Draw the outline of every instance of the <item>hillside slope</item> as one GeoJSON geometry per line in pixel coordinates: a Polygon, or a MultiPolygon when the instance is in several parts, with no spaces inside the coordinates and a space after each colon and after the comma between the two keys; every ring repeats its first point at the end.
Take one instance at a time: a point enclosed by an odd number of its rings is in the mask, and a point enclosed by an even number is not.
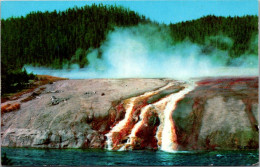
{"type": "MultiPolygon", "coordinates": [[[[20,109],[8,112],[2,114],[1,121],[2,132],[1,135],[2,146],[19,147],[62,148],[103,148],[112,145],[114,150],[124,147],[126,149],[160,149],[162,140],[158,135],[160,125],[165,123],[165,119],[163,115],[158,114],[158,111],[163,111],[167,103],[163,102],[165,98],[178,93],[183,90],[187,83],[166,79],[91,79],[89,80],[65,80],[46,85],[39,89],[42,93],[35,94],[35,98],[29,101],[23,100],[34,94],[27,94],[15,101],[8,101],[1,105],[17,103],[21,103],[20,109]],[[125,118],[125,124],[120,130],[112,132],[112,143],[108,143],[108,134],[119,122],[122,126],[125,118]],[[132,116],[126,117],[132,103],[133,105],[132,116]],[[152,106],[146,113],[143,113],[148,106],[152,106]],[[129,134],[132,142],[128,142],[129,134]],[[136,101],[131,101],[132,96],[136,101]],[[130,135],[134,135],[132,139],[130,135]]],[[[207,79],[197,82],[195,89],[185,95],[183,100],[178,100],[177,104],[172,116],[173,122],[172,132],[175,137],[173,141],[176,150],[242,149],[258,149],[258,115],[258,78],[251,77],[249,78],[219,78],[207,79]]]]}

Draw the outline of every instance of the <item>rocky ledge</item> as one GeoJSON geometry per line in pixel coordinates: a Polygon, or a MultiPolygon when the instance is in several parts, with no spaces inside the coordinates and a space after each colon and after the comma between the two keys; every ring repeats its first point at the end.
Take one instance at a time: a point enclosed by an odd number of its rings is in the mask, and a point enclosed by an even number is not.
{"type": "MultiPolygon", "coordinates": [[[[127,142],[127,138],[136,123],[140,121],[140,114],[141,108],[153,103],[183,89],[184,83],[168,79],[90,79],[88,80],[67,80],[59,81],[39,87],[34,92],[22,95],[19,99],[5,102],[1,104],[2,113],[1,122],[1,136],[2,146],[19,147],[60,148],[104,148],[107,143],[107,134],[121,121],[125,118],[126,114],[127,105],[131,97],[137,97],[147,92],[156,91],[154,94],[140,98],[134,104],[134,114],[130,119],[123,136],[117,137],[119,144],[123,144],[127,142]],[[170,83],[174,85],[163,90],[159,89],[170,83]]],[[[202,79],[197,82],[195,89],[188,93],[182,98],[178,100],[175,110],[172,113],[172,120],[174,125],[176,149],[181,150],[236,149],[258,149],[258,77],[248,77],[246,78],[216,78],[202,79]]],[[[136,140],[133,149],[158,149],[158,142],[155,135],[160,123],[161,118],[156,112],[151,110],[144,122],[147,122],[140,132],[137,133],[139,140],[136,140]]]]}

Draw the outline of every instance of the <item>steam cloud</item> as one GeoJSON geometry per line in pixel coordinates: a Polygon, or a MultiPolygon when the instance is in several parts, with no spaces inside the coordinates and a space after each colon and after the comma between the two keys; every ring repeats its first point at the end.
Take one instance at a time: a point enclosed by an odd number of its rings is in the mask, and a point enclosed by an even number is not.
{"type": "MultiPolygon", "coordinates": [[[[253,54],[246,53],[240,57],[232,60],[228,57],[228,51],[214,48],[207,52],[203,51],[207,47],[190,42],[188,39],[179,43],[175,42],[170,36],[170,31],[167,26],[163,26],[146,24],[146,25],[141,24],[137,26],[125,28],[117,28],[108,34],[105,42],[97,49],[90,49],[88,54],[86,55],[89,62],[88,66],[84,68],[79,68],[78,65],[74,65],[67,69],[57,70],[41,67],[33,67],[27,64],[25,67],[28,72],[32,72],[36,74],[43,74],[69,78],[74,79],[99,78],[165,78],[185,79],[197,77],[218,76],[247,76],[258,75],[258,56],[253,54]],[[227,66],[227,61],[228,63],[235,66],[227,66]],[[102,54],[102,58],[98,58],[100,53],[102,54]]],[[[214,40],[223,43],[229,48],[233,45],[233,40],[222,35],[212,37],[208,37],[205,41],[206,45],[210,45],[214,40]]],[[[257,42],[257,35],[251,39],[250,49],[254,49],[258,47],[257,42]]]]}

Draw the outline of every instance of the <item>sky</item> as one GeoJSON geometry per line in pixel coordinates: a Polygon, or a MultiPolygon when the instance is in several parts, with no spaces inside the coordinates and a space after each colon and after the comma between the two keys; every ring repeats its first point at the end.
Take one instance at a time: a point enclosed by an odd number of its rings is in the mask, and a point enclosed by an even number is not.
{"type": "MultiPolygon", "coordinates": [[[[112,5],[120,5],[135,11],[140,14],[144,15],[154,21],[167,24],[196,19],[206,15],[213,14],[217,16],[233,16],[254,15],[258,15],[258,0],[182,0],[160,1],[138,1],[95,1],[96,4],[100,3],[112,5]]],[[[60,11],[64,11],[69,8],[76,6],[81,7],[81,6],[90,5],[94,3],[94,1],[1,1],[1,18],[5,19],[11,17],[16,17],[25,16],[33,11],[50,11],[50,12],[55,10],[60,11]]]]}

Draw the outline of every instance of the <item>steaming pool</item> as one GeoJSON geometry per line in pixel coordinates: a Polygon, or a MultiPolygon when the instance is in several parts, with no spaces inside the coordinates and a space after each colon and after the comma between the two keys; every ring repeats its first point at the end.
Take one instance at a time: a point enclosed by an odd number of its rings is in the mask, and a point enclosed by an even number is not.
{"type": "Polygon", "coordinates": [[[121,166],[125,165],[130,166],[143,166],[141,165],[156,166],[174,165],[183,166],[206,166],[210,165],[219,166],[249,166],[254,164],[259,161],[259,150],[243,151],[196,151],[182,152],[170,153],[159,151],[142,150],[128,151],[118,152],[120,151],[109,151],[98,149],[84,149],[86,150],[78,149],[42,149],[20,148],[13,148],[1,147],[1,154],[6,153],[8,158],[13,162],[13,165],[27,166],[44,165],[65,165],[80,166],[91,165],[112,165],[121,166]]]}

